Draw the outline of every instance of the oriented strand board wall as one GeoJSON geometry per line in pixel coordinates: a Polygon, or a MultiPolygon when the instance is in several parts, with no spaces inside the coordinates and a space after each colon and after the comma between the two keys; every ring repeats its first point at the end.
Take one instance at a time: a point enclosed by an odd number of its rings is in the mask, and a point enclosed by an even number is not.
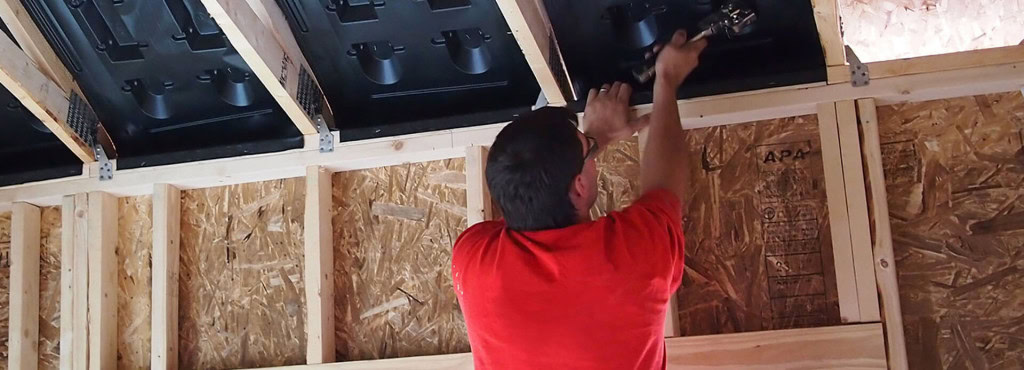
{"type": "Polygon", "coordinates": [[[688,133],[690,183],[685,203],[686,269],[682,287],[678,293],[681,332],[684,336],[832,325],[839,323],[839,317],[829,223],[817,122],[815,116],[806,116],[693,130],[688,133]]]}
{"type": "Polygon", "coordinates": [[[60,207],[43,207],[41,211],[40,257],[41,261],[40,267],[39,334],[39,369],[57,369],[59,365],[60,313],[60,280],[62,216],[60,207]]]}
{"type": "Polygon", "coordinates": [[[1024,367],[1024,143],[1024,100],[1019,92],[880,107],[879,114],[883,158],[905,330],[911,369],[969,368],[1018,369],[1024,367]]]}
{"type": "Polygon", "coordinates": [[[9,327],[9,302],[10,274],[11,212],[0,213],[0,369],[6,369],[9,355],[8,333],[9,327]]]}
{"type": "Polygon", "coordinates": [[[182,192],[181,251],[179,298],[180,368],[220,369],[300,364],[305,362],[305,304],[303,276],[303,229],[305,182],[302,177],[182,192]]]}
{"type": "Polygon", "coordinates": [[[845,40],[855,51],[862,61],[867,62],[1014,45],[1024,41],[1024,1],[1020,0],[840,0],[845,40]]]}
{"type": "Polygon", "coordinates": [[[595,218],[605,215],[609,212],[619,210],[629,205],[640,196],[639,179],[640,175],[638,138],[635,137],[612,145],[607,148],[597,157],[598,179],[598,196],[594,206],[591,210],[591,217],[595,218]]]}
{"type": "Polygon", "coordinates": [[[466,226],[466,201],[464,159],[454,159],[338,173],[333,176],[333,220],[335,255],[337,349],[339,361],[372,359],[466,352],[470,350],[464,322],[453,291],[450,274],[452,244],[466,226]]]}
{"type": "Polygon", "coordinates": [[[118,369],[131,369],[148,368],[150,364],[151,336],[152,281],[151,274],[152,228],[151,196],[146,196],[122,198],[118,199],[118,235],[116,245],[118,272],[118,295],[117,299],[118,311],[117,331],[118,345],[118,369]]]}

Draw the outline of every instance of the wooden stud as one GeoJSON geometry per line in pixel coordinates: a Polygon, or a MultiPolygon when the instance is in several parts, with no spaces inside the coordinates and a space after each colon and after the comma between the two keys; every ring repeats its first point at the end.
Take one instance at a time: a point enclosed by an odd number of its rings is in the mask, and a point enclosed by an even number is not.
{"type": "Polygon", "coordinates": [[[474,145],[466,147],[466,160],[465,164],[466,172],[467,198],[467,227],[493,218],[492,202],[486,181],[485,174],[488,153],[489,151],[487,147],[474,145]]]}
{"type": "Polygon", "coordinates": [[[820,40],[825,56],[827,66],[846,65],[845,44],[842,38],[840,24],[840,17],[838,0],[812,0],[812,4],[814,16],[820,40]]]}
{"type": "Polygon", "coordinates": [[[854,266],[846,192],[844,186],[844,177],[835,103],[818,104],[818,121],[828,209],[829,222],[832,241],[840,314],[842,322],[847,323],[862,322],[854,266]]]}
{"type": "Polygon", "coordinates": [[[664,327],[664,335],[666,338],[679,337],[681,334],[681,330],[679,322],[678,305],[678,297],[675,293],[671,295],[667,308],[664,327]]]}
{"type": "Polygon", "coordinates": [[[75,243],[76,207],[76,195],[63,196],[61,207],[62,216],[61,237],[61,262],[60,285],[60,329],[59,352],[59,366],[61,370],[67,370],[76,369],[73,365],[74,355],[74,343],[88,338],[75,337],[75,312],[76,308],[75,299],[75,258],[76,250],[84,250],[85,246],[76,247],[75,243]]]}
{"type": "Polygon", "coordinates": [[[22,0],[0,0],[0,18],[6,24],[12,35],[23,51],[46,77],[53,81],[67,93],[78,87],[71,74],[57,55],[23,4],[22,0]]]}
{"type": "Polygon", "coordinates": [[[842,171],[844,176],[854,273],[856,280],[858,306],[860,313],[860,322],[876,322],[880,320],[873,264],[867,201],[864,185],[864,176],[855,102],[847,100],[836,103],[839,141],[842,160],[842,171]]]}
{"type": "Polygon", "coordinates": [[[40,243],[40,208],[21,202],[12,205],[10,265],[9,340],[8,352],[10,356],[8,364],[10,369],[34,370],[38,368],[39,349],[40,243]]]}
{"type": "MultiPolygon", "coordinates": [[[[88,302],[90,273],[89,268],[89,202],[87,193],[78,193],[73,196],[74,219],[71,227],[72,233],[72,247],[74,252],[70,283],[72,292],[72,299],[66,303],[72,305],[72,328],[71,339],[72,355],[71,368],[78,370],[87,369],[89,364],[89,339],[88,302]]],[[[62,230],[69,230],[67,227],[62,230]]],[[[64,300],[62,295],[62,305],[64,300]]]]}
{"type": "Polygon", "coordinates": [[[89,370],[115,369],[117,365],[117,330],[116,323],[118,310],[117,305],[117,264],[115,251],[117,235],[117,198],[109,194],[101,192],[89,192],[88,197],[88,206],[89,292],[88,298],[89,352],[89,370]]]}
{"type": "Polygon", "coordinates": [[[576,100],[576,96],[572,86],[547,13],[542,3],[537,0],[498,0],[497,3],[521,49],[541,88],[543,94],[549,105],[556,106],[565,106],[567,102],[576,100]]]}
{"type": "Polygon", "coordinates": [[[178,368],[178,308],[179,256],[180,223],[181,219],[180,210],[181,196],[178,188],[165,184],[156,184],[152,198],[153,244],[152,267],[152,335],[151,368],[173,370],[178,368]]]}
{"type": "Polygon", "coordinates": [[[908,369],[908,363],[896,269],[884,176],[876,106],[873,100],[869,99],[857,100],[860,117],[860,127],[863,138],[862,147],[867,172],[870,194],[870,207],[875,231],[873,245],[874,267],[886,336],[889,368],[899,370],[908,369]]]}
{"type": "MultiPolygon", "coordinates": [[[[871,79],[877,79],[926,73],[955,70],[972,67],[992,66],[1024,62],[1024,45],[1011,46],[918,57],[867,63],[871,79]]],[[[833,66],[828,68],[828,84],[847,83],[851,80],[849,66],[833,66]]]]}
{"type": "Polygon", "coordinates": [[[304,242],[305,249],[304,272],[307,314],[306,318],[307,328],[307,363],[314,364],[335,362],[334,285],[334,266],[332,220],[331,216],[332,198],[331,172],[321,167],[311,166],[307,168],[306,187],[304,242]]]}
{"type": "Polygon", "coordinates": [[[5,35],[0,34],[0,84],[7,88],[23,106],[31,112],[52,132],[81,160],[87,164],[95,161],[93,149],[76,134],[67,122],[71,107],[70,101],[66,92],[39,70],[33,62],[5,35]]]}
{"type": "MultiPolygon", "coordinates": [[[[666,360],[668,369],[689,368],[712,369],[763,368],[777,369],[794,368],[841,368],[884,369],[886,364],[884,342],[881,323],[854,325],[700,336],[682,337],[666,339],[666,360]]],[[[326,364],[263,369],[298,370],[395,370],[399,369],[422,370],[473,370],[472,353],[454,354],[326,364]]]]}
{"type": "MultiPolygon", "coordinates": [[[[300,71],[304,69],[312,79],[312,70],[301,53],[295,53],[298,47],[284,46],[281,42],[280,32],[275,32],[264,24],[260,17],[246,1],[224,0],[201,0],[212,18],[216,21],[235,49],[252,70],[253,74],[262,82],[302,134],[309,135],[317,133],[317,125],[313,114],[304,110],[298,99],[299,89],[300,71]]],[[[264,11],[269,12],[274,10],[281,11],[276,8],[265,7],[264,11]]],[[[330,109],[325,106],[323,110],[324,115],[329,115],[330,109]]]]}

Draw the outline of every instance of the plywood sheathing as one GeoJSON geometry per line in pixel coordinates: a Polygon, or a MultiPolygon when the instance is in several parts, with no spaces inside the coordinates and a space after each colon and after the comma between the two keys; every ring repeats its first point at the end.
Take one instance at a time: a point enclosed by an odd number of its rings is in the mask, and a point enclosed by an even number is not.
{"type": "Polygon", "coordinates": [[[259,367],[300,364],[305,363],[305,303],[303,277],[303,228],[305,185],[303,177],[182,192],[179,306],[180,367],[210,369],[259,367]]]}
{"type": "Polygon", "coordinates": [[[450,273],[452,244],[466,227],[466,200],[464,158],[453,159],[338,173],[334,174],[332,191],[333,205],[332,215],[335,247],[335,309],[337,357],[339,361],[360,360],[467,352],[470,348],[462,315],[452,289],[450,273]]]}
{"type": "Polygon", "coordinates": [[[118,272],[117,323],[118,369],[136,369],[149,367],[150,363],[151,340],[152,282],[151,265],[152,243],[152,205],[151,196],[118,198],[118,233],[116,245],[118,272]]]}
{"type": "Polygon", "coordinates": [[[60,281],[62,216],[60,207],[41,207],[40,262],[39,335],[39,369],[57,369],[59,365],[60,315],[60,281]]]}
{"type": "Polygon", "coordinates": [[[1024,41],[1024,1],[1020,0],[840,0],[845,43],[852,47],[863,62],[868,62],[1015,45],[1024,41]]]}
{"type": "Polygon", "coordinates": [[[638,139],[635,137],[628,140],[613,144],[607,148],[596,158],[598,173],[598,196],[594,206],[590,212],[592,218],[602,217],[611,211],[616,211],[628,206],[640,195],[639,180],[640,176],[638,139]]]}
{"type": "Polygon", "coordinates": [[[901,302],[910,367],[923,369],[966,368],[1021,369],[1024,365],[1024,144],[1024,100],[1019,92],[880,107],[878,112],[882,155],[885,174],[901,302]]]}
{"type": "Polygon", "coordinates": [[[685,201],[686,268],[682,287],[677,294],[681,332],[683,336],[822,326],[839,323],[839,317],[832,248],[817,121],[815,116],[806,116],[693,130],[688,134],[689,159],[692,163],[685,201]]]}
{"type": "Polygon", "coordinates": [[[8,364],[9,350],[9,338],[8,334],[9,326],[10,295],[9,291],[10,287],[10,276],[11,270],[10,266],[11,222],[11,212],[0,213],[0,369],[6,369],[8,364]]]}

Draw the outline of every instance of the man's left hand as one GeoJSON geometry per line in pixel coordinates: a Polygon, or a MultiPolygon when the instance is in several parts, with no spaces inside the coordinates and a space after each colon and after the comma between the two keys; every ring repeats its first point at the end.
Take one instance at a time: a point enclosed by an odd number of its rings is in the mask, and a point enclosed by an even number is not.
{"type": "Polygon", "coordinates": [[[602,148],[621,140],[627,139],[649,124],[649,115],[634,118],[630,116],[629,100],[632,92],[630,85],[620,82],[616,82],[611,85],[605,84],[599,89],[591,89],[589,92],[583,118],[582,128],[584,133],[596,139],[602,148]]]}

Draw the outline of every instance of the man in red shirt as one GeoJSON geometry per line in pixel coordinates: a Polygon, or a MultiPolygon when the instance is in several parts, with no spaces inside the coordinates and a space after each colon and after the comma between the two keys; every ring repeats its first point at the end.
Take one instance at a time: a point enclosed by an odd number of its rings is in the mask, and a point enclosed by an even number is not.
{"type": "Polygon", "coordinates": [[[632,88],[620,82],[590,91],[581,128],[574,114],[563,108],[544,108],[522,116],[505,127],[496,138],[487,161],[486,181],[503,214],[505,220],[481,222],[462,233],[454,245],[452,264],[453,285],[465,318],[476,369],[661,369],[665,367],[664,322],[668,301],[681,282],[684,252],[681,200],[688,162],[681,145],[686,141],[679,118],[675,91],[696,65],[706,42],[687,43],[685,32],[678,32],[661,51],[656,64],[653,110],[649,116],[630,120],[628,103],[632,88]],[[595,155],[612,143],[629,137],[649,123],[648,139],[642,153],[640,185],[644,194],[629,207],[593,221],[588,214],[598,195],[595,155]]]}

